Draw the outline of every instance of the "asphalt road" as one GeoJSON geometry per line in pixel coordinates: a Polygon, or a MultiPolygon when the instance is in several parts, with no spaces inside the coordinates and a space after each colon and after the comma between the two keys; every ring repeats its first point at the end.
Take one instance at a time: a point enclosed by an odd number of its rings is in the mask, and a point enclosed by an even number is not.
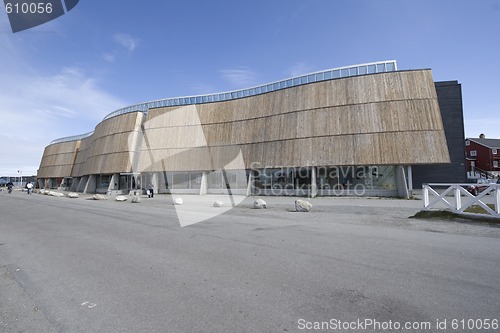
{"type": "MultiPolygon", "coordinates": [[[[266,210],[249,209],[253,199],[248,199],[239,207],[203,222],[181,228],[169,196],[157,196],[138,204],[49,197],[35,194],[0,192],[0,332],[303,332],[322,324],[323,331],[340,332],[472,332],[500,318],[500,228],[487,224],[416,220],[407,218],[419,210],[421,201],[370,199],[312,199],[313,209],[309,214],[292,212],[294,198],[266,198],[270,207],[266,210]],[[397,324],[415,327],[410,330],[398,329],[397,324]],[[470,328],[453,330],[452,323],[470,328]]],[[[206,207],[214,201],[214,197],[185,197],[183,201],[206,207]]],[[[492,328],[480,332],[500,332],[492,328]]]]}

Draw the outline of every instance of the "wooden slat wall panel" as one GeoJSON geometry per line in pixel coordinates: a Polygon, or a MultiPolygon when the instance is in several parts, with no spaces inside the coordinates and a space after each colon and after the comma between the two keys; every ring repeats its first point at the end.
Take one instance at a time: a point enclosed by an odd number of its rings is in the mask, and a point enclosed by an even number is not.
{"type": "Polygon", "coordinates": [[[38,171],[38,177],[43,178],[48,178],[67,177],[71,176],[71,173],[80,144],[80,141],[72,141],[70,142],[60,143],[47,146],[44,152],[38,171]]]}
{"type": "MultiPolygon", "coordinates": [[[[388,165],[434,163],[447,163],[449,158],[431,70],[417,70],[375,74],[321,82],[286,89],[270,93],[229,101],[186,106],[151,109],[145,119],[140,111],[111,118],[98,124],[92,137],[82,140],[73,171],[74,176],[93,174],[136,171],[187,171],[220,169],[232,161],[241,151],[248,169],[254,161],[262,167],[273,167],[319,165],[388,165]],[[133,154],[130,150],[138,152],[137,165],[132,166],[133,154]],[[132,146],[138,145],[132,150],[130,138],[134,139],[132,146]],[[144,136],[141,128],[143,120],[144,136]]],[[[68,159],[62,148],[48,146],[42,162],[47,164],[47,170],[55,163],[68,159]],[[61,154],[60,160],[52,160],[50,155],[61,154]]]]}

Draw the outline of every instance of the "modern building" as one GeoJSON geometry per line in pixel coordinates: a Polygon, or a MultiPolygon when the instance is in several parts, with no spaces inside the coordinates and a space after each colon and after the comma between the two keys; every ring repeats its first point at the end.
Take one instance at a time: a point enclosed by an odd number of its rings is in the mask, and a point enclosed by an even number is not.
{"type": "MultiPolygon", "coordinates": [[[[407,196],[413,185],[413,170],[418,171],[419,166],[446,167],[458,162],[450,158],[450,147],[463,146],[463,117],[460,137],[445,128],[438,92],[443,87],[433,81],[431,69],[397,70],[396,61],[384,61],[322,71],[246,89],[223,93],[158,100],[135,105],[112,112],[98,124],[92,133],[55,140],[45,149],[38,172],[39,186],[49,188],[63,187],[70,190],[91,193],[127,193],[131,190],[153,188],[158,193],[227,193],[249,195],[369,195],[407,196]]],[[[465,175],[465,162],[463,153],[461,163],[465,175]]],[[[455,80],[447,86],[459,87],[455,80]]],[[[459,113],[462,112],[460,94],[459,113]]]]}
{"type": "Polygon", "coordinates": [[[413,186],[416,188],[422,188],[422,184],[427,183],[465,183],[467,179],[465,155],[465,147],[461,142],[465,139],[462,99],[462,92],[461,85],[456,81],[444,81],[442,82],[435,82],[435,86],[444,129],[450,157],[450,163],[444,164],[438,164],[418,165],[413,168],[413,186]]]}
{"type": "Polygon", "coordinates": [[[467,163],[467,171],[470,178],[487,178],[491,179],[500,177],[500,139],[492,139],[486,138],[483,134],[478,138],[468,138],[465,140],[465,144],[467,163]]]}

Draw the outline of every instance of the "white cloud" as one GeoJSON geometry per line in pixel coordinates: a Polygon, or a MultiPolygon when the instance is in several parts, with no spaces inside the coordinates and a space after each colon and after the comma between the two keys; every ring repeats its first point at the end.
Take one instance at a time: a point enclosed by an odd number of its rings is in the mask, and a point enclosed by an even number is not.
{"type": "Polygon", "coordinates": [[[313,72],[313,68],[307,64],[303,62],[299,62],[294,64],[286,70],[286,75],[289,77],[294,77],[313,72]]]}
{"type": "Polygon", "coordinates": [[[26,174],[35,173],[38,168],[44,147],[57,138],[85,133],[93,130],[106,114],[126,105],[126,103],[113,96],[101,89],[96,78],[90,78],[80,67],[62,68],[58,74],[46,76],[17,70],[16,74],[11,73],[0,66],[0,71],[5,73],[0,80],[0,117],[2,125],[0,132],[0,146],[3,155],[9,157],[1,159],[0,168],[0,175],[14,175],[13,172],[21,168],[25,170],[26,174]]]}
{"type": "Polygon", "coordinates": [[[114,54],[110,52],[107,52],[102,55],[102,59],[106,61],[106,62],[113,63],[115,60],[115,56],[114,54]]]}
{"type": "Polygon", "coordinates": [[[114,41],[129,51],[134,51],[138,45],[139,41],[139,39],[135,38],[131,35],[122,33],[118,33],[113,36],[114,41]]]}
{"type": "Polygon", "coordinates": [[[240,68],[238,69],[228,69],[220,70],[222,77],[228,81],[233,85],[239,88],[243,88],[252,86],[256,84],[257,74],[254,72],[246,68],[240,68]]]}

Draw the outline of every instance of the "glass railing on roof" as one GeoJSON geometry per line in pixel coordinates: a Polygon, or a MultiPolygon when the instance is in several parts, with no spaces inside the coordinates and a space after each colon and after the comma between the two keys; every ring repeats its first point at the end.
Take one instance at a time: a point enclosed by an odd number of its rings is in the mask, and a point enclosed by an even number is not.
{"type": "Polygon", "coordinates": [[[84,134],[67,137],[62,138],[54,140],[49,144],[54,144],[68,142],[81,140],[85,138],[89,137],[94,133],[93,131],[85,134],[84,134]]]}
{"type": "Polygon", "coordinates": [[[170,98],[142,103],[123,108],[115,111],[107,115],[104,120],[120,115],[132,112],[147,112],[149,109],[167,107],[218,102],[247,97],[261,94],[315,82],[361,75],[397,71],[397,64],[395,60],[389,60],[387,61],[375,62],[331,69],[307,74],[279,81],[240,90],[211,94],[170,98]]]}

